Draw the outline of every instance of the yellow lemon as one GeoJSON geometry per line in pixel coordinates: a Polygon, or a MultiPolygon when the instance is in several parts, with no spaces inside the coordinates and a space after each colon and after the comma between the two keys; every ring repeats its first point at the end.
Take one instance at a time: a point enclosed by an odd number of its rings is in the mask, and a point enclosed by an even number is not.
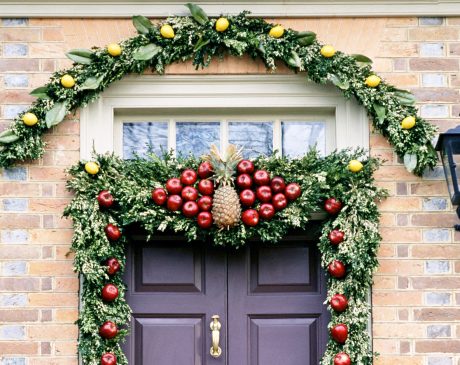
{"type": "Polygon", "coordinates": [[[35,114],[28,112],[29,113],[25,113],[22,117],[22,120],[25,125],[30,126],[37,124],[38,120],[37,116],[35,114]]]}
{"type": "Polygon", "coordinates": [[[216,31],[220,32],[224,32],[229,27],[229,23],[228,19],[222,17],[217,20],[215,25],[216,31]]]}
{"type": "Polygon", "coordinates": [[[66,74],[62,76],[60,80],[61,84],[66,88],[71,88],[75,85],[75,81],[73,77],[71,75],[67,74],[66,74]]]}
{"type": "Polygon", "coordinates": [[[94,175],[98,173],[99,171],[99,165],[95,162],[94,162],[90,161],[92,162],[88,162],[85,164],[85,168],[86,172],[92,175],[94,175]]]}
{"type": "Polygon", "coordinates": [[[165,38],[174,38],[175,34],[173,28],[168,24],[166,24],[162,26],[160,30],[161,35],[165,38]]]}
{"type": "Polygon", "coordinates": [[[358,172],[362,170],[363,166],[363,165],[360,161],[356,160],[351,160],[348,165],[348,169],[352,172],[358,172]]]}
{"type": "Polygon", "coordinates": [[[120,45],[116,43],[111,43],[107,46],[107,50],[110,55],[115,57],[119,56],[122,52],[122,49],[120,45]]]}
{"type": "Polygon", "coordinates": [[[320,52],[321,54],[322,55],[327,58],[333,57],[335,55],[336,51],[333,46],[329,45],[326,45],[322,47],[320,52]]]}
{"type": "Polygon", "coordinates": [[[375,75],[370,75],[372,76],[367,77],[365,81],[365,84],[370,87],[376,87],[380,84],[381,80],[380,77],[379,77],[375,75]]]}
{"type": "Polygon", "coordinates": [[[284,29],[281,25],[277,25],[277,26],[271,28],[269,32],[269,36],[273,38],[278,38],[282,37],[284,33],[284,29]]]}
{"type": "Polygon", "coordinates": [[[404,118],[402,122],[401,123],[401,127],[404,129],[410,129],[414,127],[416,123],[416,121],[414,117],[413,116],[409,116],[405,118],[404,118]]]}

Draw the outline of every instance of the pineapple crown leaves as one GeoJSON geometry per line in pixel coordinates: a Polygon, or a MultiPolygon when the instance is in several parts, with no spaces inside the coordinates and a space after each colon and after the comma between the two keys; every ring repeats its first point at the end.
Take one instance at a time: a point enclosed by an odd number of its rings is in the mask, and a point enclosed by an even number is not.
{"type": "Polygon", "coordinates": [[[224,186],[233,185],[233,177],[236,172],[236,167],[238,163],[242,160],[242,147],[238,148],[238,147],[232,144],[228,145],[224,154],[221,154],[217,146],[213,144],[211,147],[209,155],[202,156],[202,160],[210,162],[213,167],[214,171],[213,179],[218,186],[224,186]]]}

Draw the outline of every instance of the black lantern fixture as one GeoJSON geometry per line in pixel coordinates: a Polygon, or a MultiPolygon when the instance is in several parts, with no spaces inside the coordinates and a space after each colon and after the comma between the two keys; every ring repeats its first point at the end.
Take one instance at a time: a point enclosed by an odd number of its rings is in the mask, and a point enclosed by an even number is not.
{"type": "MultiPolygon", "coordinates": [[[[459,218],[460,218],[460,192],[459,188],[460,170],[460,126],[450,129],[444,133],[441,133],[438,140],[435,149],[440,152],[444,170],[445,177],[447,182],[448,190],[452,204],[458,206],[456,211],[459,218]]],[[[455,229],[460,231],[460,225],[456,225],[455,229]]]]}

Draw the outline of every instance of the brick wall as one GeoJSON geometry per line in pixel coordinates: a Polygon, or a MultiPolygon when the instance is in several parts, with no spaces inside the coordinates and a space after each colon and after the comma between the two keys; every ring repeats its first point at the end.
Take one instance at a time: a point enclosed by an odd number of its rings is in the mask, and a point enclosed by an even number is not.
{"type": "MultiPolygon", "coordinates": [[[[54,129],[45,137],[49,145],[42,160],[18,166],[0,173],[0,365],[76,365],[76,344],[77,330],[73,323],[77,317],[78,303],[78,280],[72,269],[72,255],[68,254],[72,233],[70,222],[61,219],[62,210],[71,196],[65,190],[65,168],[79,160],[79,123],[77,114],[54,129]]],[[[448,201],[442,170],[438,168],[421,179],[407,173],[384,138],[377,134],[371,134],[372,154],[384,157],[387,161],[377,174],[378,182],[390,190],[392,196],[381,205],[383,241],[379,256],[381,266],[376,276],[373,294],[373,333],[375,350],[382,353],[376,365],[460,365],[460,257],[459,236],[451,228],[458,220],[448,201]]],[[[421,114],[444,130],[457,125],[460,114],[459,88],[460,32],[460,18],[415,18],[335,19],[311,19],[279,20],[284,24],[300,30],[309,29],[317,32],[320,39],[348,53],[362,53],[374,58],[374,68],[388,80],[403,88],[409,88],[419,97],[421,114]]],[[[2,19],[0,25],[0,130],[32,100],[28,92],[46,81],[52,71],[71,64],[63,55],[66,50],[107,44],[135,34],[129,20],[34,19],[2,19]]],[[[223,64],[214,63],[205,73],[265,73],[263,65],[246,60],[229,59],[223,64]]],[[[195,73],[189,63],[170,67],[169,73],[195,73]]]]}

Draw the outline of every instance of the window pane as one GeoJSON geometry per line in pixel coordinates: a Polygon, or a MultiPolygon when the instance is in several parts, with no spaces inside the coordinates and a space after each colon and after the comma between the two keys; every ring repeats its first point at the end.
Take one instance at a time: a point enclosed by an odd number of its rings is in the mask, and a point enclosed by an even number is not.
{"type": "Polygon", "coordinates": [[[282,150],[283,156],[294,157],[298,157],[304,155],[310,148],[316,144],[316,148],[322,156],[326,155],[326,126],[324,122],[304,122],[290,121],[288,122],[282,122],[282,150]]]}
{"type": "Polygon", "coordinates": [[[273,151],[273,122],[229,122],[229,143],[239,146],[244,148],[243,152],[244,158],[249,158],[256,157],[260,155],[271,155],[273,151]]]}
{"type": "Polygon", "coordinates": [[[138,153],[143,158],[151,146],[153,152],[158,155],[162,155],[162,150],[167,152],[168,144],[168,122],[138,122],[136,123],[123,123],[123,155],[124,159],[130,159],[134,157],[134,153],[138,153]]]}
{"type": "Polygon", "coordinates": [[[176,146],[177,154],[187,155],[190,153],[197,157],[208,153],[212,144],[214,144],[220,149],[220,122],[178,122],[176,125],[176,146]]]}

